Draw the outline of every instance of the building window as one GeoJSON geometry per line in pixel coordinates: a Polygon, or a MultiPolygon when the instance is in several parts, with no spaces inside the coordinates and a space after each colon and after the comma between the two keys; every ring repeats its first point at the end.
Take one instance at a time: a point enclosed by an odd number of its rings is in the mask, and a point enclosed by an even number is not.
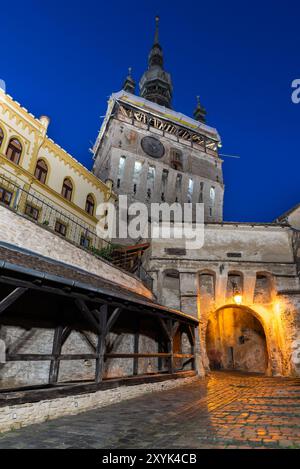
{"type": "Polygon", "coordinates": [[[1,187],[0,188],[0,202],[8,206],[10,205],[12,199],[13,193],[1,187]]]}
{"type": "Polygon", "coordinates": [[[6,153],[6,155],[13,163],[18,164],[19,164],[20,159],[22,151],[22,146],[20,142],[16,139],[11,139],[9,142],[6,153]]]}
{"type": "Polygon", "coordinates": [[[63,183],[62,190],[62,196],[66,199],[70,201],[71,201],[73,189],[73,185],[69,178],[66,178],[63,183]]]}
{"type": "Polygon", "coordinates": [[[66,235],[67,230],[67,226],[58,220],[57,220],[55,224],[55,232],[56,232],[65,237],[66,235]]]}
{"type": "Polygon", "coordinates": [[[182,158],[182,152],[176,149],[171,149],[171,167],[176,170],[182,171],[183,167],[182,158]]]}
{"type": "Polygon", "coordinates": [[[133,180],[133,190],[134,194],[136,194],[138,185],[140,180],[140,177],[142,169],[142,163],[139,161],[135,161],[134,167],[133,180]]]}
{"type": "Polygon", "coordinates": [[[82,233],[80,240],[80,246],[87,248],[89,248],[90,244],[90,239],[83,234],[82,233]]]}
{"type": "Polygon", "coordinates": [[[31,205],[30,204],[26,204],[25,210],[25,214],[31,218],[32,218],[37,221],[39,216],[39,210],[31,205]]]}
{"type": "Polygon", "coordinates": [[[212,217],[213,213],[212,207],[210,207],[209,210],[209,216],[212,217]]]}
{"type": "Polygon", "coordinates": [[[155,173],[155,167],[153,166],[149,166],[147,176],[147,198],[150,200],[154,191],[155,173]]]}
{"type": "Polygon", "coordinates": [[[177,174],[176,182],[175,184],[176,202],[177,202],[181,201],[182,187],[182,176],[181,174],[177,174]]]}
{"type": "Polygon", "coordinates": [[[120,186],[121,181],[124,175],[125,167],[126,158],[125,156],[121,156],[119,160],[118,174],[117,177],[117,188],[121,187],[120,186]]]}
{"type": "Polygon", "coordinates": [[[167,189],[168,181],[168,177],[169,173],[168,170],[164,169],[163,168],[162,177],[162,184],[161,195],[161,199],[164,203],[165,202],[167,189]]]}
{"type": "Polygon", "coordinates": [[[90,194],[89,194],[86,199],[86,203],[85,210],[88,214],[93,215],[94,215],[94,212],[95,204],[93,196],[90,194]]]}
{"type": "Polygon", "coordinates": [[[216,188],[212,187],[210,189],[210,198],[212,202],[213,204],[215,200],[215,189],[216,188]]]}
{"type": "Polygon", "coordinates": [[[2,144],[2,143],[4,139],[4,133],[1,127],[0,128],[0,148],[2,144]]]}
{"type": "Polygon", "coordinates": [[[203,203],[203,197],[204,187],[204,183],[202,182],[200,182],[200,186],[199,199],[199,203],[203,203]]]}
{"type": "Polygon", "coordinates": [[[189,179],[188,189],[188,193],[187,200],[188,198],[188,203],[192,203],[193,193],[193,191],[194,183],[192,179],[189,179]]]}
{"type": "Polygon", "coordinates": [[[48,167],[44,160],[41,159],[37,161],[35,172],[35,176],[40,182],[44,184],[46,181],[48,171],[48,167]]]}

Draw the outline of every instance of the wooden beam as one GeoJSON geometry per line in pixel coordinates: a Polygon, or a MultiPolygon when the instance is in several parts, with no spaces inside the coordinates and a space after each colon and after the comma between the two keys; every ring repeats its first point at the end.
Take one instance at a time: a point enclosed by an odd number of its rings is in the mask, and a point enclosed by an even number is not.
{"type": "Polygon", "coordinates": [[[193,326],[187,325],[187,333],[191,346],[194,346],[195,342],[195,328],[191,327],[193,326]]]}
{"type": "Polygon", "coordinates": [[[0,314],[2,313],[27,291],[28,291],[28,288],[18,287],[14,289],[10,294],[0,301],[0,314]]]}
{"type": "MultiPolygon", "coordinates": [[[[48,361],[56,359],[57,361],[74,360],[86,360],[95,359],[99,356],[96,353],[86,354],[63,354],[59,355],[49,354],[9,354],[7,357],[7,361],[48,361]]],[[[105,353],[104,356],[108,358],[114,359],[141,358],[169,358],[172,354],[163,352],[161,353],[105,353]]],[[[174,358],[191,358],[194,356],[191,354],[174,354],[174,358]]]]}
{"type": "Polygon", "coordinates": [[[159,322],[167,340],[170,340],[170,331],[167,326],[164,320],[160,317],[158,317],[159,322]]]}
{"type": "Polygon", "coordinates": [[[90,347],[94,352],[96,352],[96,348],[97,348],[96,344],[94,343],[89,335],[86,331],[80,331],[81,335],[83,335],[83,336],[90,347]]]}
{"type": "Polygon", "coordinates": [[[107,321],[105,332],[105,335],[107,335],[110,331],[114,325],[118,318],[122,310],[122,308],[118,307],[120,308],[115,308],[113,312],[107,321]]]}
{"type": "Polygon", "coordinates": [[[63,354],[58,356],[51,354],[10,354],[6,356],[7,361],[50,361],[55,360],[59,361],[70,360],[83,360],[94,359],[98,356],[94,353],[95,354],[63,354]]]}
{"type": "MultiPolygon", "coordinates": [[[[171,354],[169,353],[109,353],[105,354],[105,357],[113,359],[116,358],[120,359],[135,358],[159,358],[159,357],[163,358],[167,358],[171,356],[171,354]]],[[[182,356],[182,358],[186,357],[190,357],[190,353],[186,355],[182,356]]]]}
{"type": "Polygon", "coordinates": [[[79,310],[85,318],[96,331],[100,334],[101,334],[101,329],[99,325],[91,311],[90,311],[86,305],[85,301],[76,298],[75,303],[79,310]]]}
{"type": "Polygon", "coordinates": [[[70,335],[72,331],[71,327],[65,327],[62,333],[61,344],[62,347],[70,335]]]}

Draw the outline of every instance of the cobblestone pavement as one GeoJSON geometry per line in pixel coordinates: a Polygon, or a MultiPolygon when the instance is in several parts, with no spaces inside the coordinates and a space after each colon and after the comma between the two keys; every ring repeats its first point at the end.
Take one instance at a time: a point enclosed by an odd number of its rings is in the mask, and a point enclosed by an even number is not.
{"type": "Polygon", "coordinates": [[[300,448],[300,379],[273,378],[236,373],[214,372],[205,379],[201,379],[175,389],[149,394],[100,409],[31,426],[12,432],[0,435],[0,448],[184,448],[300,448]]]}

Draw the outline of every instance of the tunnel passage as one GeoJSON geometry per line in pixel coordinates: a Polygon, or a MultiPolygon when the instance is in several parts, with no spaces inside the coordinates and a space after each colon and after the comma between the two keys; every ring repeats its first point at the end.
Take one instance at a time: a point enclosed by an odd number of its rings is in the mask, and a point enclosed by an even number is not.
{"type": "Polygon", "coordinates": [[[265,373],[268,365],[268,357],[266,339],[263,327],[259,320],[246,308],[234,306],[225,307],[212,314],[208,322],[206,337],[206,347],[209,364],[211,370],[221,369],[228,370],[239,370],[249,372],[265,373]]]}

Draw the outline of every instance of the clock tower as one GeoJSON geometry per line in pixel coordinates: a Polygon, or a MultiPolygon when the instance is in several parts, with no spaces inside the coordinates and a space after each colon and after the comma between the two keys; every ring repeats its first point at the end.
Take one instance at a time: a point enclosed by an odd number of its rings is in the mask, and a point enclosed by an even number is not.
{"type": "Polygon", "coordinates": [[[204,203],[205,222],[222,222],[224,188],[222,170],[222,161],[218,154],[218,149],[221,145],[220,137],[216,129],[205,123],[206,111],[200,104],[199,98],[192,118],[170,108],[173,91],[171,77],[163,68],[163,55],[158,36],[158,18],[156,18],[156,27],[154,43],[149,54],[148,68],[140,80],[140,97],[134,94],[134,82],[130,74],[130,88],[127,77],[123,90],[112,94],[108,102],[108,109],[94,146],[94,163],[93,172],[103,180],[112,179],[115,193],[127,195],[130,202],[159,203],[204,203]]]}

